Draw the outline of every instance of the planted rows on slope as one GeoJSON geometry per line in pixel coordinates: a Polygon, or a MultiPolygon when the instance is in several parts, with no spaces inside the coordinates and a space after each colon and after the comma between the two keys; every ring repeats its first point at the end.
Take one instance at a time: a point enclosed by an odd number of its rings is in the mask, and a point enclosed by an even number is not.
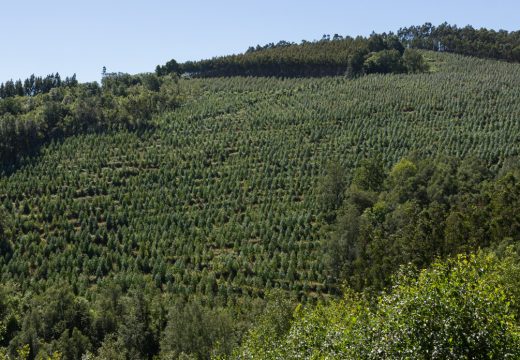
{"type": "Polygon", "coordinates": [[[319,190],[327,163],[334,160],[347,169],[353,168],[365,157],[380,154],[387,167],[411,152],[427,155],[477,156],[496,169],[506,157],[518,155],[520,130],[518,96],[519,66],[426,52],[432,62],[434,73],[409,75],[374,75],[354,80],[335,78],[276,80],[264,78],[244,78],[185,80],[181,84],[188,97],[183,107],[153,119],[156,128],[139,134],[127,132],[76,136],[46,147],[41,157],[28,160],[18,171],[0,180],[0,191],[9,224],[9,250],[0,258],[3,281],[16,280],[26,288],[42,288],[65,278],[82,294],[103,277],[130,278],[144,274],[152,278],[159,287],[179,295],[201,294],[224,301],[243,296],[262,296],[265,289],[280,287],[305,299],[326,293],[330,289],[322,258],[321,243],[326,231],[319,190]]]}

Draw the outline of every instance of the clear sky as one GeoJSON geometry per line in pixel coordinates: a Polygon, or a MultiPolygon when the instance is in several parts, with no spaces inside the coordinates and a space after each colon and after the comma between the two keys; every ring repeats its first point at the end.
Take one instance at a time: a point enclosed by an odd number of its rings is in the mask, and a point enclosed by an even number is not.
{"type": "Polygon", "coordinates": [[[245,51],[248,46],[282,40],[295,41],[320,39],[323,34],[367,35],[372,32],[395,31],[404,26],[419,25],[429,21],[436,25],[446,21],[452,24],[520,31],[520,0],[435,0],[431,1],[393,0],[350,1],[330,0],[257,0],[193,0],[189,1],[143,0],[0,0],[0,42],[2,49],[0,56],[0,82],[10,79],[24,78],[31,74],[42,75],[58,72],[64,77],[76,73],[80,81],[99,81],[103,65],[111,72],[119,71],[133,73],[153,71],[157,65],[174,58],[178,61],[194,60],[245,51]]]}

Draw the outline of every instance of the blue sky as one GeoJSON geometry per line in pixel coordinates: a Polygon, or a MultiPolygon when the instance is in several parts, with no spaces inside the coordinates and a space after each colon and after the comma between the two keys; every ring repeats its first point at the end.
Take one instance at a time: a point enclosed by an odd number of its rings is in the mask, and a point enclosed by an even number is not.
{"type": "Polygon", "coordinates": [[[138,0],[0,0],[0,42],[2,49],[0,56],[0,82],[10,79],[24,78],[33,73],[41,75],[57,72],[64,76],[76,73],[80,81],[99,81],[102,67],[106,66],[108,70],[133,73],[153,71],[156,65],[173,58],[179,61],[192,60],[245,51],[248,46],[281,40],[294,41],[319,39],[324,34],[367,35],[373,32],[394,31],[403,26],[418,25],[428,21],[436,25],[445,21],[462,26],[470,24],[476,27],[486,27],[495,29],[520,30],[519,16],[520,2],[511,0],[480,1],[458,0],[413,1],[409,0],[379,1],[340,1],[318,0],[314,1],[252,0],[197,0],[186,1],[138,0]]]}

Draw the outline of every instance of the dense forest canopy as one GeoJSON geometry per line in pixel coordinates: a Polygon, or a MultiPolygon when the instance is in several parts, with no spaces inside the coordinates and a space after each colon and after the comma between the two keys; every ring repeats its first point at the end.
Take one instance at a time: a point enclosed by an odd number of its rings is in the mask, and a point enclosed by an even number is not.
{"type": "Polygon", "coordinates": [[[503,30],[476,29],[468,25],[462,28],[445,23],[434,27],[430,22],[423,25],[400,28],[396,34],[391,32],[379,34],[374,33],[368,37],[335,36],[325,35],[319,40],[311,41],[303,41],[299,44],[282,40],[276,43],[270,43],[263,46],[249,47],[245,53],[219,57],[198,61],[190,61],[179,64],[173,59],[162,66],[158,65],[155,72],[159,75],[173,73],[204,77],[239,76],[311,77],[345,75],[351,77],[373,73],[390,73],[423,72],[429,70],[422,56],[412,49],[420,49],[449,52],[484,58],[498,59],[516,62],[520,62],[520,31],[510,32],[503,30]]]}
{"type": "Polygon", "coordinates": [[[504,241],[515,244],[520,241],[520,215],[510,213],[514,209],[520,209],[520,168],[517,161],[506,163],[497,176],[493,176],[484,162],[475,158],[469,158],[461,162],[454,159],[442,158],[435,160],[412,161],[405,158],[396,163],[389,171],[385,172],[382,163],[374,159],[362,161],[361,166],[354,171],[349,188],[329,185],[338,183],[338,172],[330,172],[324,188],[325,199],[331,199],[330,194],[339,193],[345,198],[339,206],[326,201],[328,209],[338,209],[335,230],[325,246],[331,276],[336,279],[343,279],[355,290],[383,290],[389,285],[390,275],[396,272],[401,264],[411,264],[424,269],[435,259],[497,245],[504,241]]]}
{"type": "Polygon", "coordinates": [[[248,49],[247,53],[180,65],[174,59],[150,74],[103,73],[101,83],[78,83],[74,77],[62,81],[59,74],[3,84],[0,107],[0,359],[247,359],[512,358],[520,358],[520,121],[520,65],[500,52],[494,55],[486,50],[496,35],[502,50],[514,45],[515,33],[427,25],[364,38],[325,37],[320,41],[298,44],[283,42],[248,49]],[[441,33],[458,41],[450,43],[438,37],[441,33]],[[479,42],[479,53],[471,53],[479,42]]]}
{"type": "Polygon", "coordinates": [[[20,79],[16,81],[11,80],[4,83],[0,84],[0,99],[17,96],[34,96],[36,95],[50,92],[52,88],[67,87],[73,87],[78,85],[75,74],[71,77],[66,77],[66,79],[62,81],[61,77],[59,73],[53,74],[44,77],[38,77],[33,74],[22,82],[20,79]]]}
{"type": "MultiPolygon", "coordinates": [[[[78,84],[75,78],[60,82],[59,74],[43,79],[43,84],[49,79],[49,84],[26,87],[22,95],[8,96],[0,100],[0,165],[7,169],[22,157],[37,152],[41,144],[73,135],[103,131],[111,131],[120,129],[137,130],[151,126],[151,119],[155,114],[175,108],[181,102],[177,83],[178,79],[174,76],[157,77],[153,74],[144,74],[136,76],[125,74],[109,74],[103,77],[101,86],[95,82],[93,83],[78,84]]],[[[30,79],[35,79],[33,75],[30,79]]]]}
{"type": "Polygon", "coordinates": [[[368,38],[360,37],[342,37],[337,35],[332,38],[325,36],[319,41],[304,41],[300,44],[281,41],[275,44],[271,43],[264,46],[251,47],[243,54],[226,56],[194,62],[190,61],[179,65],[174,59],[162,66],[157,66],[156,73],[160,75],[171,73],[184,74],[197,77],[242,76],[308,77],[330,76],[345,75],[355,77],[363,74],[378,73],[393,73],[422,72],[427,70],[427,65],[420,54],[410,49],[406,49],[396,36],[392,34],[374,34],[368,38]]]}
{"type": "Polygon", "coordinates": [[[434,26],[430,23],[425,23],[424,25],[401,28],[397,33],[398,37],[404,44],[413,48],[457,53],[463,55],[504,60],[516,62],[520,62],[520,31],[514,31],[510,32],[503,30],[496,31],[484,28],[476,29],[469,25],[461,28],[447,23],[444,23],[438,26],[434,26]]]}

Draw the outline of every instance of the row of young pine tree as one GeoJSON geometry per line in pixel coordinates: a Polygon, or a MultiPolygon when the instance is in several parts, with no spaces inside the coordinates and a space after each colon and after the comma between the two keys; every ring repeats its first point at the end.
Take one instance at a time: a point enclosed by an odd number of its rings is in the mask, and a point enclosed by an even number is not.
{"type": "Polygon", "coordinates": [[[348,179],[339,166],[331,166],[322,186],[322,201],[334,231],[329,241],[324,243],[323,254],[328,260],[328,273],[342,288],[346,300],[299,305],[289,292],[268,292],[261,298],[223,298],[198,293],[187,296],[162,292],[148,275],[119,276],[107,277],[85,293],[79,294],[65,282],[33,293],[25,293],[13,282],[4,282],[0,288],[0,345],[5,353],[15,358],[19,353],[31,359],[55,355],[63,359],[107,359],[236,358],[245,359],[268,358],[294,358],[299,354],[328,353],[339,358],[377,358],[383,354],[388,358],[407,353],[413,358],[421,358],[436,350],[444,357],[452,351],[452,358],[459,358],[465,354],[485,354],[483,358],[520,354],[518,280],[520,276],[520,217],[516,211],[520,206],[520,170],[516,160],[509,161],[495,174],[476,159],[460,161],[448,158],[418,160],[402,159],[387,172],[376,158],[364,161],[348,179]],[[456,254],[470,254],[479,249],[487,249],[478,255],[468,255],[457,258],[456,254]],[[431,348],[432,335],[437,350],[431,348]]]}

